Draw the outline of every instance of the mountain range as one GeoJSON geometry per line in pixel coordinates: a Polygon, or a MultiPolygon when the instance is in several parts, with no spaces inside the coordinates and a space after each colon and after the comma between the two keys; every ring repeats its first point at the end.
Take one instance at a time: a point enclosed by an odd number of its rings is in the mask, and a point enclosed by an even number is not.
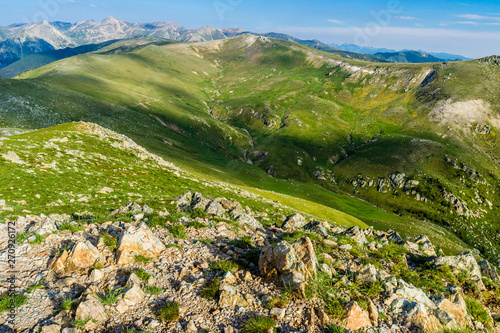
{"type": "MultiPolygon", "coordinates": [[[[472,61],[431,64],[393,64],[350,59],[285,40],[248,34],[235,37],[198,43],[178,43],[150,37],[117,41],[96,51],[67,58],[24,73],[13,79],[0,79],[0,126],[5,128],[34,129],[75,121],[92,122],[129,136],[142,146],[194,174],[238,185],[259,193],[281,193],[311,214],[328,209],[335,209],[378,229],[392,229],[412,237],[426,233],[449,253],[468,247],[477,249],[481,255],[498,261],[500,250],[500,225],[498,221],[500,178],[498,137],[500,89],[497,78],[500,73],[499,58],[491,57],[472,61]],[[300,199],[315,203],[303,206],[300,199]]],[[[22,200],[22,194],[9,192],[15,200],[22,200]]]]}
{"type": "Polygon", "coordinates": [[[291,41],[321,50],[339,55],[345,58],[369,61],[392,62],[442,62],[448,60],[466,59],[464,57],[444,54],[428,55],[420,51],[407,51],[395,52],[394,50],[367,48],[347,44],[337,45],[328,45],[316,40],[302,40],[285,34],[275,33],[267,33],[259,34],[237,29],[219,29],[209,26],[190,30],[171,22],[137,23],[129,23],[112,17],[99,22],[88,20],[75,23],[57,22],[45,22],[29,24],[17,24],[0,28],[0,70],[32,54],[49,53],[41,57],[31,58],[0,73],[0,77],[10,77],[18,74],[25,70],[29,70],[48,63],[47,60],[52,59],[58,60],[68,55],[74,55],[82,53],[86,48],[70,51],[52,53],[52,51],[89,45],[97,45],[104,42],[141,37],[149,37],[181,42],[197,42],[224,39],[247,33],[291,41]]]}

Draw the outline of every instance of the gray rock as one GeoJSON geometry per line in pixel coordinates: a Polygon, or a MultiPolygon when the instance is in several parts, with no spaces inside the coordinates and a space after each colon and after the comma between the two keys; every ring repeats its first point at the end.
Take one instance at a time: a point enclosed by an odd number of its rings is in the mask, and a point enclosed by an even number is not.
{"type": "Polygon", "coordinates": [[[145,223],[142,223],[136,227],[132,226],[128,227],[120,236],[117,246],[117,251],[116,260],[118,265],[132,263],[137,255],[141,255],[147,257],[156,257],[166,249],[162,242],[157,238],[145,223]]]}
{"type": "Polygon", "coordinates": [[[372,264],[367,264],[361,271],[356,274],[356,282],[364,284],[370,284],[374,283],[378,281],[378,273],[376,269],[372,264]]]}
{"type": "Polygon", "coordinates": [[[437,257],[434,261],[435,267],[448,266],[456,274],[463,272],[467,273],[471,278],[476,283],[480,290],[485,290],[484,284],[482,280],[481,269],[476,260],[472,252],[465,252],[455,256],[449,256],[437,257]]]}
{"type": "Polygon", "coordinates": [[[478,263],[478,264],[480,268],[482,276],[486,277],[490,279],[495,282],[500,282],[500,277],[495,267],[494,267],[487,261],[482,261],[478,263]]]}
{"type": "Polygon", "coordinates": [[[343,234],[345,236],[353,239],[361,246],[367,244],[368,242],[363,231],[357,226],[353,226],[345,231],[343,234]]]}
{"type": "Polygon", "coordinates": [[[101,303],[93,294],[87,296],[86,300],[79,305],[76,311],[75,319],[85,320],[89,318],[95,320],[99,322],[105,321],[109,318],[104,307],[101,303]]]}
{"type": "Polygon", "coordinates": [[[316,233],[324,237],[328,237],[329,235],[327,229],[324,222],[316,221],[312,221],[304,226],[304,229],[315,232],[316,233]]]}
{"type": "Polygon", "coordinates": [[[262,252],[259,259],[259,267],[261,275],[266,278],[279,278],[286,284],[290,284],[293,288],[303,292],[306,284],[310,279],[315,277],[318,268],[318,264],[312,243],[307,236],[298,240],[293,244],[283,241],[276,245],[267,246],[262,252]]]}
{"type": "Polygon", "coordinates": [[[253,216],[245,214],[241,214],[243,215],[239,215],[235,220],[237,222],[242,225],[245,225],[255,229],[263,228],[262,224],[256,220],[253,216]]]}
{"type": "Polygon", "coordinates": [[[205,210],[206,213],[212,215],[218,216],[220,217],[224,215],[225,211],[221,204],[214,200],[211,200],[206,207],[205,210]]]}
{"type": "Polygon", "coordinates": [[[130,202],[125,205],[113,211],[110,215],[113,216],[121,214],[132,213],[137,213],[142,212],[142,209],[140,205],[135,202],[130,202]]]}
{"type": "Polygon", "coordinates": [[[188,209],[191,205],[192,198],[193,196],[191,192],[190,191],[186,191],[185,193],[178,197],[174,199],[174,201],[176,204],[178,209],[183,210],[184,210],[188,209]]]}
{"type": "Polygon", "coordinates": [[[307,223],[304,217],[300,214],[297,213],[290,216],[286,217],[282,225],[282,228],[286,230],[294,230],[298,229],[303,228],[306,224],[307,223]]]}

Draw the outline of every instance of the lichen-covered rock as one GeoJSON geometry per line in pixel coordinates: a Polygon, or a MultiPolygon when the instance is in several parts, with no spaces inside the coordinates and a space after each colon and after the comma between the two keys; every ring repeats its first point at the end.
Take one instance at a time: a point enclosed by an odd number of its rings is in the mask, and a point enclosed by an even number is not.
{"type": "Polygon", "coordinates": [[[85,320],[89,319],[94,320],[98,322],[102,322],[107,320],[108,316],[104,307],[101,303],[93,294],[86,296],[86,300],[79,305],[76,311],[75,318],[81,320],[85,320]]]}
{"type": "Polygon", "coordinates": [[[121,265],[133,262],[136,256],[141,255],[147,257],[155,257],[165,250],[165,246],[163,244],[153,233],[145,223],[142,223],[136,227],[132,226],[128,227],[120,236],[117,246],[117,254],[116,261],[118,265],[121,265]]]}
{"type": "Polygon", "coordinates": [[[304,291],[305,285],[310,279],[316,277],[318,264],[312,243],[307,236],[298,240],[293,244],[283,241],[276,245],[267,246],[260,255],[259,262],[259,268],[262,276],[266,278],[279,278],[286,284],[290,285],[295,289],[304,291]]]}
{"type": "Polygon", "coordinates": [[[347,305],[347,313],[344,321],[345,323],[345,328],[349,330],[356,331],[363,329],[367,329],[373,326],[369,317],[362,309],[357,302],[352,302],[347,305]]]}
{"type": "Polygon", "coordinates": [[[298,229],[303,228],[306,224],[307,223],[304,217],[300,214],[297,213],[290,216],[286,217],[282,225],[282,228],[286,230],[294,230],[298,229]]]}
{"type": "Polygon", "coordinates": [[[472,252],[465,252],[455,256],[449,256],[437,257],[434,261],[435,267],[447,266],[456,274],[463,272],[468,274],[471,278],[477,285],[480,290],[485,290],[484,284],[482,280],[481,269],[473,255],[472,252]]]}
{"type": "Polygon", "coordinates": [[[92,266],[98,262],[103,263],[105,262],[103,255],[99,251],[89,240],[85,242],[79,242],[73,249],[70,253],[66,263],[67,269],[83,269],[88,268],[92,266]]]}
{"type": "Polygon", "coordinates": [[[500,277],[495,267],[491,266],[491,264],[487,261],[482,261],[478,263],[478,264],[480,268],[482,276],[486,277],[495,282],[496,282],[500,283],[500,277]]]}
{"type": "Polygon", "coordinates": [[[372,264],[368,264],[360,271],[356,274],[356,282],[363,284],[370,284],[374,283],[378,281],[378,273],[376,269],[372,264]]]}
{"type": "Polygon", "coordinates": [[[250,227],[254,229],[263,228],[262,224],[256,220],[253,216],[245,214],[241,214],[234,220],[237,222],[242,225],[245,225],[250,227]]]}

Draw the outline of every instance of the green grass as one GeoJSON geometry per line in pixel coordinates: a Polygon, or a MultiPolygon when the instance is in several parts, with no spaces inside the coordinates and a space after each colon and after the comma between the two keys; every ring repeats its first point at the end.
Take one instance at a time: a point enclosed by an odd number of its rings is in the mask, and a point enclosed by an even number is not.
{"type": "Polygon", "coordinates": [[[28,297],[26,295],[22,294],[5,293],[0,295],[0,313],[2,313],[8,311],[12,308],[18,308],[25,304],[28,301],[28,297]]]}
{"type": "Polygon", "coordinates": [[[265,308],[269,310],[273,308],[284,308],[289,304],[290,300],[288,296],[284,294],[280,294],[282,295],[272,297],[267,303],[266,302],[265,308]]]}
{"type": "Polygon", "coordinates": [[[16,243],[21,243],[23,242],[29,237],[27,233],[23,232],[24,233],[19,233],[15,238],[16,243]]]}
{"type": "Polygon", "coordinates": [[[70,297],[64,296],[62,299],[60,304],[59,307],[60,310],[72,310],[76,308],[76,304],[75,300],[70,297]]]}
{"type": "Polygon", "coordinates": [[[251,249],[255,247],[251,236],[243,236],[236,240],[232,240],[228,242],[228,245],[232,245],[233,246],[244,249],[251,249]]]}
{"type": "Polygon", "coordinates": [[[45,241],[45,237],[37,234],[35,234],[35,239],[31,241],[29,241],[29,244],[34,245],[40,244],[44,242],[45,241]]]}
{"type": "Polygon", "coordinates": [[[26,293],[29,294],[34,291],[38,289],[45,288],[46,284],[47,283],[43,280],[41,280],[41,281],[28,287],[26,290],[26,293]]]}
{"type": "Polygon", "coordinates": [[[181,245],[175,244],[170,244],[165,247],[167,248],[175,248],[179,250],[183,250],[183,247],[181,245]]]}
{"type": "Polygon", "coordinates": [[[176,238],[183,239],[187,238],[186,237],[186,229],[184,225],[173,225],[168,227],[169,232],[176,238]]]}
{"type": "Polygon", "coordinates": [[[86,326],[88,322],[93,321],[91,322],[97,323],[97,320],[94,320],[90,318],[85,318],[87,319],[78,319],[74,320],[72,324],[74,328],[82,329],[86,326]]]}
{"type": "Polygon", "coordinates": [[[488,314],[483,305],[478,301],[474,299],[470,298],[466,298],[465,300],[467,308],[467,312],[474,318],[474,320],[479,322],[488,327],[491,325],[491,318],[488,314]]]}
{"type": "Polygon", "coordinates": [[[267,333],[276,326],[277,323],[272,319],[268,317],[259,315],[249,319],[244,322],[240,331],[244,333],[267,333]]]}
{"type": "Polygon", "coordinates": [[[334,324],[330,324],[325,328],[325,332],[328,333],[347,333],[347,330],[340,326],[338,326],[334,324]]]}
{"type": "Polygon", "coordinates": [[[119,296],[122,292],[124,288],[123,287],[114,290],[110,288],[108,291],[102,294],[96,294],[96,296],[99,300],[104,306],[109,305],[113,305],[118,301],[119,297],[119,296]]]}
{"type": "Polygon", "coordinates": [[[79,231],[83,231],[86,229],[82,226],[76,225],[74,225],[70,223],[63,223],[59,228],[60,231],[68,230],[72,233],[78,232],[79,231]]]}
{"type": "Polygon", "coordinates": [[[209,268],[214,271],[217,271],[223,273],[227,272],[236,271],[240,269],[240,268],[239,264],[234,261],[228,260],[223,260],[219,261],[209,263],[209,268]]]}
{"type": "Polygon", "coordinates": [[[196,221],[192,221],[188,223],[188,228],[192,228],[197,229],[197,230],[202,229],[207,227],[208,226],[200,222],[196,221]]]}
{"type": "Polygon", "coordinates": [[[142,255],[138,255],[134,257],[134,261],[137,263],[147,263],[154,262],[155,260],[155,258],[146,257],[142,255]]]}
{"type": "Polygon", "coordinates": [[[157,295],[163,293],[164,290],[161,288],[154,286],[147,285],[143,287],[143,290],[147,293],[153,295],[157,295]]]}
{"type": "Polygon", "coordinates": [[[175,322],[179,320],[180,312],[180,307],[179,303],[173,302],[169,302],[161,307],[158,312],[157,314],[157,318],[166,323],[175,322]]]}
{"type": "Polygon", "coordinates": [[[216,277],[208,281],[205,285],[200,291],[200,296],[206,299],[217,299],[219,292],[220,282],[220,278],[216,277]]]}
{"type": "Polygon", "coordinates": [[[100,233],[100,238],[103,240],[104,244],[108,247],[111,252],[113,252],[116,250],[117,246],[118,239],[117,238],[112,236],[107,233],[102,233],[101,235],[100,233]]]}
{"type": "Polygon", "coordinates": [[[152,275],[148,273],[143,269],[137,269],[132,272],[139,278],[139,279],[145,282],[147,282],[152,275]]]}

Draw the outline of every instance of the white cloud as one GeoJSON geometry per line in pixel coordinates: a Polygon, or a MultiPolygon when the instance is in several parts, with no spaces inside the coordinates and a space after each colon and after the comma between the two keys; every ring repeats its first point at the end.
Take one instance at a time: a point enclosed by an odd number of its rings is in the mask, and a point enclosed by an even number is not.
{"type": "Polygon", "coordinates": [[[340,25],[344,24],[342,23],[344,22],[334,19],[329,19],[326,21],[340,25]]]}
{"type": "Polygon", "coordinates": [[[416,17],[408,16],[394,16],[395,19],[404,20],[422,20],[417,18],[416,17]]]}
{"type": "Polygon", "coordinates": [[[98,7],[94,4],[91,4],[90,7],[94,8],[98,7]]]}
{"type": "Polygon", "coordinates": [[[487,20],[500,21],[500,17],[486,16],[482,15],[470,14],[462,14],[458,15],[455,15],[456,17],[471,20],[487,20]]]}

